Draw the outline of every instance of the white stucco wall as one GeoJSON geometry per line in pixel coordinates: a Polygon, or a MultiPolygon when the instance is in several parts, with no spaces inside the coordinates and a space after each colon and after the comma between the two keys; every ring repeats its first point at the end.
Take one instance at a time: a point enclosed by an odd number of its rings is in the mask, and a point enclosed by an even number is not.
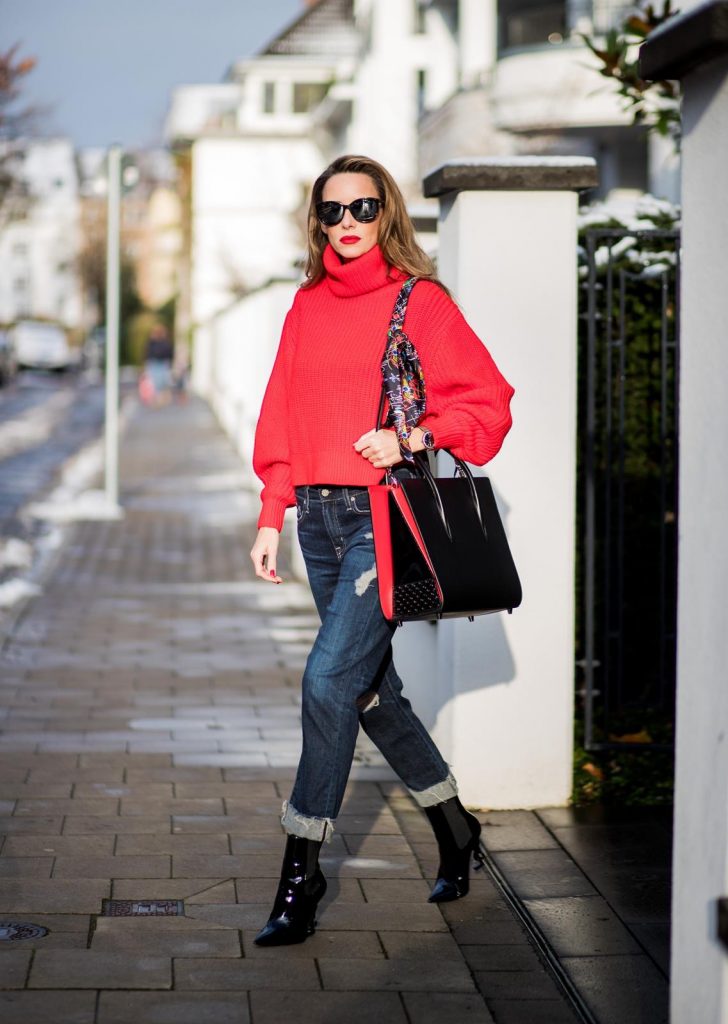
{"type": "Polygon", "coordinates": [[[293,300],[297,285],[292,281],[275,283],[251,295],[214,319],[210,327],[211,356],[210,363],[212,404],[224,428],[231,438],[241,456],[249,481],[258,486],[252,470],[253,441],[262,399],[278,347],[283,322],[293,300]]]}
{"type": "Polygon", "coordinates": [[[576,379],[576,194],[569,192],[464,192],[445,204],[440,224],[439,268],[444,281],[452,287],[470,324],[485,342],[505,376],[517,390],[512,405],[514,424],[502,451],[485,471],[494,485],[524,590],[523,605],[513,613],[437,624],[407,624],[396,634],[396,654],[402,664],[418,664],[407,675],[408,689],[454,769],[465,802],[494,809],[567,803],[571,792],[573,738],[576,379]]]}
{"type": "Polygon", "coordinates": [[[683,215],[681,301],[678,659],[675,837],[673,869],[673,898],[671,1024],[724,1024],[728,1019],[728,954],[716,938],[716,899],[728,895],[728,639],[725,591],[728,578],[728,545],[725,525],[728,506],[728,476],[725,471],[725,441],[728,436],[728,348],[725,341],[728,322],[728,192],[725,185],[728,162],[728,59],[712,62],[685,78],[683,107],[683,215]]]}
{"type": "Polygon", "coordinates": [[[240,136],[227,138],[203,137],[193,145],[192,248],[192,319],[199,326],[234,299],[236,283],[253,289],[290,269],[302,252],[304,240],[290,215],[300,206],[307,188],[320,169],[321,157],[317,147],[309,138],[240,136]]]}
{"type": "Polygon", "coordinates": [[[424,100],[427,105],[435,105],[443,101],[457,86],[457,47],[442,18],[429,11],[424,33],[415,32],[415,5],[409,0],[357,0],[355,8],[367,42],[354,77],[355,99],[347,139],[348,151],[363,153],[382,162],[405,190],[411,194],[419,191],[417,158],[418,144],[418,70],[425,74],[424,100]]]}
{"type": "MultiPolygon", "coordinates": [[[[273,283],[241,300],[211,319],[196,334],[195,389],[207,397],[221,425],[238,451],[247,485],[257,494],[263,486],[253,471],[252,460],[255,432],[264,393],[278,348],[284,319],[293,301],[298,283],[292,281],[273,283]]],[[[286,545],[291,556],[295,573],[300,579],[306,576],[295,528],[295,510],[289,510],[282,543],[286,545]]]]}

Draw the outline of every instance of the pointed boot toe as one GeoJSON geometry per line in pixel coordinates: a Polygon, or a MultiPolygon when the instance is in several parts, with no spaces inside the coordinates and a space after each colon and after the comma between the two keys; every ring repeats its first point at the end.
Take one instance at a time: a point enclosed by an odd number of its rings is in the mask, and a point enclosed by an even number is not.
{"type": "Polygon", "coordinates": [[[430,894],[427,899],[427,903],[452,903],[454,899],[460,899],[464,896],[468,895],[468,888],[467,884],[464,889],[451,879],[438,879],[435,883],[430,894]]]}
{"type": "Polygon", "coordinates": [[[467,878],[450,879],[441,877],[437,879],[428,898],[428,902],[433,903],[439,903],[450,902],[464,897],[469,892],[469,883],[467,878]]]}
{"type": "Polygon", "coordinates": [[[301,943],[315,932],[315,922],[312,917],[310,921],[296,923],[285,917],[279,917],[268,921],[255,938],[254,942],[257,946],[268,947],[287,945],[301,943]]]}

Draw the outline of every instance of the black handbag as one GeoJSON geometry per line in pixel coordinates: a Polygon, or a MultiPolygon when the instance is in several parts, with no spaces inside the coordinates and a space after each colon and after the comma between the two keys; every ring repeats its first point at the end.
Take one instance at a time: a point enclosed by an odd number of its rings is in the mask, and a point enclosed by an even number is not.
{"type": "MultiPolygon", "coordinates": [[[[522,603],[522,590],[489,479],[474,476],[466,462],[447,453],[455,460],[455,476],[447,478],[433,476],[426,453],[414,453],[414,461],[406,463],[417,475],[399,480],[389,468],[383,483],[369,487],[380,602],[385,619],[398,622],[451,617],[467,617],[513,609],[522,603]]],[[[402,328],[407,296],[402,289],[390,327],[402,328]]],[[[375,429],[380,429],[387,393],[383,383],[375,429]]]]}
{"type": "Polygon", "coordinates": [[[384,617],[399,624],[406,621],[453,617],[467,617],[513,609],[521,604],[522,590],[489,479],[474,476],[465,462],[455,458],[458,475],[448,478],[434,477],[425,459],[416,453],[414,466],[419,476],[401,480],[390,477],[390,481],[369,487],[380,600],[384,617]]]}

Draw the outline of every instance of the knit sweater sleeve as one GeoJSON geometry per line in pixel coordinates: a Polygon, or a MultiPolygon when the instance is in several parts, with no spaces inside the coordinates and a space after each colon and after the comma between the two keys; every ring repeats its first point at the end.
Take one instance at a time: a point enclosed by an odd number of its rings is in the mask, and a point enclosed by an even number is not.
{"type": "Polygon", "coordinates": [[[295,339],[295,328],[297,308],[295,302],[286,317],[278,350],[264,396],[255,434],[253,461],[254,471],[264,484],[261,494],[262,507],[258,521],[258,527],[270,526],[281,532],[286,508],[295,504],[295,493],[291,477],[289,450],[289,404],[291,355],[295,339]]]}
{"type": "Polygon", "coordinates": [[[514,390],[498,369],[486,347],[470,327],[456,304],[437,285],[422,281],[413,291],[405,325],[405,329],[418,351],[423,366],[426,388],[426,412],[419,425],[432,431],[437,448],[447,448],[455,455],[475,465],[484,465],[497,454],[512,423],[509,406],[514,390]]]}

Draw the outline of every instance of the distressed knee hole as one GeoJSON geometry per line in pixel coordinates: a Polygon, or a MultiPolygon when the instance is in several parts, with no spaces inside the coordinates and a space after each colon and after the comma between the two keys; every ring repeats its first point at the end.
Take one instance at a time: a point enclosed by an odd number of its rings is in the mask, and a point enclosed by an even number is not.
{"type": "Polygon", "coordinates": [[[355,591],[358,596],[363,596],[369,585],[377,576],[376,563],[372,568],[361,573],[354,584],[355,591]]]}

